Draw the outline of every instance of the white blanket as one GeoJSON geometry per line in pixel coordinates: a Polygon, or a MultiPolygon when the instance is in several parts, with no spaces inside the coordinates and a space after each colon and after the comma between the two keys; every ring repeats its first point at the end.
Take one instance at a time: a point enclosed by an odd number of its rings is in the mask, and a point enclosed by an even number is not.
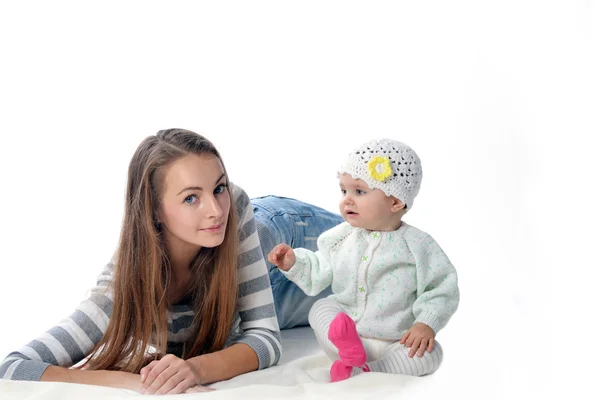
{"type": "MultiPolygon", "coordinates": [[[[443,363],[439,370],[430,376],[420,378],[378,373],[364,373],[345,381],[334,383],[329,383],[329,369],[331,362],[318,346],[312,330],[308,327],[282,331],[284,350],[283,356],[279,364],[271,368],[242,375],[210,386],[219,390],[213,392],[166,396],[170,398],[176,397],[212,399],[273,399],[277,398],[296,399],[360,399],[371,398],[384,399],[388,398],[439,399],[458,396],[464,398],[479,397],[487,399],[502,398],[507,394],[501,388],[502,382],[484,368],[474,368],[466,373],[443,363]]],[[[59,383],[11,381],[0,380],[0,400],[25,399],[40,399],[57,400],[80,399],[124,399],[142,395],[131,391],[86,385],[59,383]]]]}

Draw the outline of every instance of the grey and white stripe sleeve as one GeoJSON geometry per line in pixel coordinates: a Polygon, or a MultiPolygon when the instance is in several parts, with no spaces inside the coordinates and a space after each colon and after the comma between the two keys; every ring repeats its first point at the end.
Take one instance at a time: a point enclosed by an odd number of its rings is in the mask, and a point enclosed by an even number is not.
{"type": "Polygon", "coordinates": [[[243,332],[241,336],[235,338],[234,342],[248,344],[256,353],[259,360],[259,369],[267,368],[274,365],[279,361],[282,351],[281,339],[278,322],[276,316],[272,291],[265,261],[263,257],[251,203],[247,194],[240,187],[234,187],[234,192],[239,219],[239,238],[240,244],[238,256],[238,280],[239,284],[238,309],[241,322],[240,327],[243,332]]]}
{"type": "Polygon", "coordinates": [[[114,266],[110,262],[103,270],[97,280],[97,285],[92,289],[89,297],[81,303],[72,314],[57,325],[26,345],[8,355],[0,365],[0,379],[39,381],[45,370],[51,365],[65,367],[69,367],[77,363],[86,357],[100,340],[106,330],[112,310],[113,304],[110,293],[107,293],[107,288],[112,279],[114,266]]]}

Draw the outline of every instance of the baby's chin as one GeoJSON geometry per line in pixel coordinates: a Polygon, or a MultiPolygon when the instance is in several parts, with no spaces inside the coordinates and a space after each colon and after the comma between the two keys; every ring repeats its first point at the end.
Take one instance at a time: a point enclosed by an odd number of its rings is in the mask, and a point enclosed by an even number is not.
{"type": "Polygon", "coordinates": [[[349,219],[344,219],[354,228],[359,228],[364,229],[368,231],[379,231],[383,232],[388,231],[392,231],[396,229],[393,229],[388,227],[380,226],[369,224],[365,224],[358,221],[349,219]]]}
{"type": "Polygon", "coordinates": [[[346,222],[348,222],[352,227],[357,228],[365,228],[362,226],[364,225],[359,222],[358,221],[347,218],[345,218],[346,222]]]}

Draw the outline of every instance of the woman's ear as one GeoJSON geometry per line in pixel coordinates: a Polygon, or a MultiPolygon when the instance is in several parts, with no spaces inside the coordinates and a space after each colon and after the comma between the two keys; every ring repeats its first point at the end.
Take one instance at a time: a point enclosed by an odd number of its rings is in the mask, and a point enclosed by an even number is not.
{"type": "Polygon", "coordinates": [[[405,205],[403,202],[395,197],[392,196],[393,201],[391,209],[391,211],[395,213],[404,210],[406,206],[405,205]]]}
{"type": "Polygon", "coordinates": [[[154,212],[153,216],[155,224],[157,227],[162,225],[163,218],[162,217],[160,210],[156,210],[158,211],[154,212]]]}

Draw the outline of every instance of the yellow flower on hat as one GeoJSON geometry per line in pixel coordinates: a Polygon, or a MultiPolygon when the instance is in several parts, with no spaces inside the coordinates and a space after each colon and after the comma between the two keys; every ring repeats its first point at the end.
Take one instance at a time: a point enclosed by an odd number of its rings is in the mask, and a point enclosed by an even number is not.
{"type": "Polygon", "coordinates": [[[388,158],[383,157],[379,156],[375,156],[369,161],[367,166],[370,176],[374,179],[378,181],[383,182],[387,178],[392,175],[392,171],[390,162],[388,158]]]}

